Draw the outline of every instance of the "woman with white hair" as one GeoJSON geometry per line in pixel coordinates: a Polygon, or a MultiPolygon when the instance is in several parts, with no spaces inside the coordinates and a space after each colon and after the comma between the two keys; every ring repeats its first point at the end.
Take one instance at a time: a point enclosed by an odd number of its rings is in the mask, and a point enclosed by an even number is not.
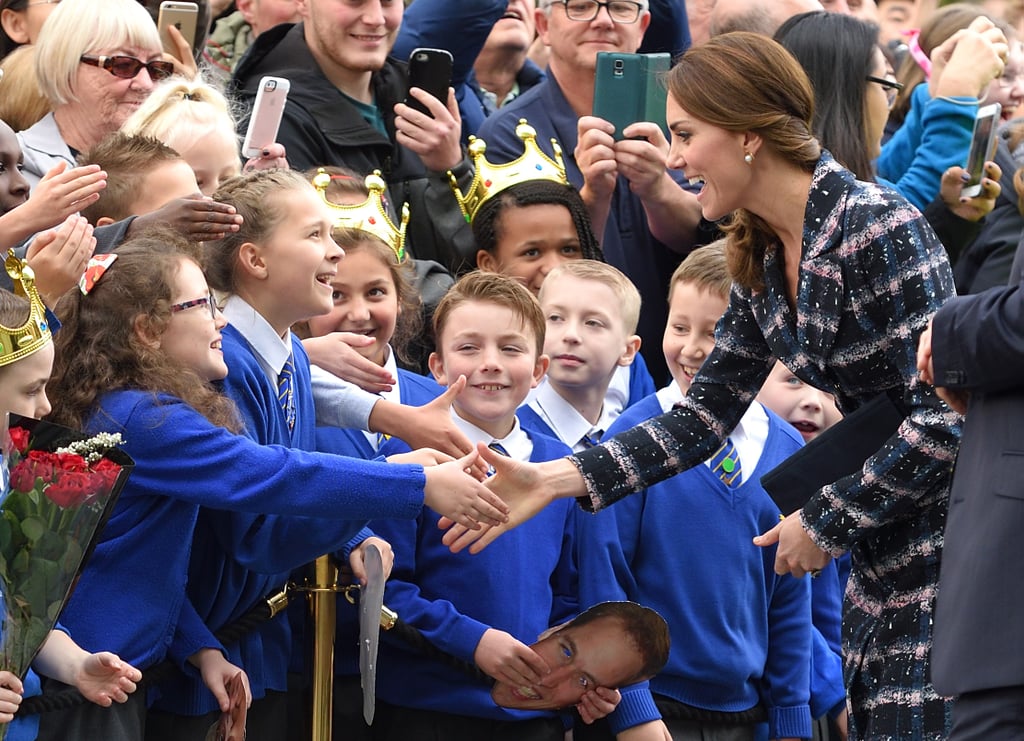
{"type": "Polygon", "coordinates": [[[155,83],[175,73],[175,64],[164,57],[157,28],[147,11],[135,0],[64,0],[51,12],[37,40],[35,65],[41,91],[51,104],[51,112],[34,125],[18,134],[24,157],[25,176],[33,187],[52,168],[63,161],[72,168],[77,154],[90,149],[107,135],[116,131],[150,94],[155,83]]]}

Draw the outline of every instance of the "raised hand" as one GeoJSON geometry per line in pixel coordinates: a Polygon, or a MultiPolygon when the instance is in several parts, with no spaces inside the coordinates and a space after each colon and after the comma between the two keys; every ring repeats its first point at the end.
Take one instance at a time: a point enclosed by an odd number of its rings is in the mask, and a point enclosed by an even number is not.
{"type": "Polygon", "coordinates": [[[92,226],[81,216],[71,215],[56,229],[44,231],[38,234],[27,249],[26,258],[35,275],[37,288],[46,305],[52,308],[63,294],[76,285],[94,251],[96,243],[92,226]]]}
{"type": "Polygon", "coordinates": [[[442,173],[454,167],[462,160],[461,133],[462,124],[453,88],[449,87],[446,104],[420,88],[414,87],[409,90],[410,96],[420,101],[430,112],[429,116],[402,103],[395,104],[395,115],[396,141],[417,154],[429,170],[442,173]]]}

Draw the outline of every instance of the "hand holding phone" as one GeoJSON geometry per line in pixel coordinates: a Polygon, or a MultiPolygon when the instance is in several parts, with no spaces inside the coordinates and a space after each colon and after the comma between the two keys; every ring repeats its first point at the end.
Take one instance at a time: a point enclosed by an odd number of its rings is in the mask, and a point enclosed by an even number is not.
{"type": "Polygon", "coordinates": [[[194,52],[198,13],[198,5],[194,2],[177,2],[169,0],[164,0],[160,5],[158,19],[158,25],[163,51],[177,57],[178,51],[176,45],[168,32],[168,26],[174,26],[183,36],[194,52]]]}
{"type": "MultiPolygon", "coordinates": [[[[442,49],[415,48],[409,56],[409,88],[416,87],[424,90],[444,104],[447,102],[452,72],[453,58],[450,52],[442,49]]],[[[419,100],[407,94],[405,104],[428,116],[432,115],[419,100]]]]}
{"type": "Polygon", "coordinates": [[[267,147],[275,142],[280,124],[290,84],[286,78],[267,76],[261,79],[243,143],[242,154],[247,159],[255,158],[267,147]]]}
{"type": "Polygon", "coordinates": [[[614,137],[617,141],[625,138],[622,133],[627,126],[638,121],[648,121],[658,124],[668,136],[665,123],[665,110],[667,99],[667,90],[664,83],[660,78],[661,73],[669,71],[670,55],[666,53],[638,54],[615,52],[598,52],[592,114],[615,125],[614,137]]]}
{"type": "Polygon", "coordinates": [[[995,138],[1001,113],[1001,106],[998,102],[980,107],[975,121],[971,144],[965,168],[968,175],[968,179],[961,191],[961,195],[968,198],[977,196],[981,193],[985,162],[993,157],[996,142],[995,138]]]}

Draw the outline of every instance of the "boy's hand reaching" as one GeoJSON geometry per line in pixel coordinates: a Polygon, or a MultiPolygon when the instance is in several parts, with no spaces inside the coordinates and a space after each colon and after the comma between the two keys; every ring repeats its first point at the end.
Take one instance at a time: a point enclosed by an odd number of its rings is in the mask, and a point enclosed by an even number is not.
{"type": "Polygon", "coordinates": [[[500,524],[506,522],[508,508],[497,495],[466,472],[476,464],[477,452],[475,451],[459,459],[424,469],[426,480],[424,488],[424,504],[439,514],[448,522],[455,522],[470,531],[480,527],[500,524]]]}
{"type": "Polygon", "coordinates": [[[75,678],[74,684],[85,698],[98,705],[105,707],[111,706],[114,702],[123,703],[127,701],[128,695],[136,691],[138,682],[143,678],[141,671],[121,660],[117,655],[107,652],[100,652],[89,655],[82,664],[75,678]]]}
{"type": "Polygon", "coordinates": [[[509,513],[505,521],[495,526],[486,523],[479,529],[467,528],[448,519],[441,519],[438,527],[449,530],[441,540],[454,554],[470,546],[470,553],[477,554],[501,534],[532,518],[553,499],[541,471],[552,464],[561,465],[563,461],[553,461],[546,464],[524,463],[499,454],[480,442],[477,452],[484,462],[492,467],[495,473],[485,481],[486,487],[499,496],[509,513]]]}
{"type": "Polygon", "coordinates": [[[303,347],[306,351],[311,363],[361,388],[365,391],[376,394],[392,390],[397,381],[389,371],[358,353],[355,348],[370,345],[375,341],[372,337],[354,333],[340,331],[302,340],[303,347]]]}
{"type": "Polygon", "coordinates": [[[20,706],[24,689],[21,681],[18,676],[8,671],[0,671],[0,725],[11,722],[20,706]]]}

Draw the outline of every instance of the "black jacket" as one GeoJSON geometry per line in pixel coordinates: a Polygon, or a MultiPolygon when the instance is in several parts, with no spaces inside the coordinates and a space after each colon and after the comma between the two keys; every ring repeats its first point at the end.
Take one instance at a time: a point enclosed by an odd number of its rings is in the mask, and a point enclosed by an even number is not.
{"type": "MultiPolygon", "coordinates": [[[[277,140],[286,147],[289,164],[300,171],[325,165],[343,166],[363,175],[379,169],[388,185],[390,202],[396,211],[403,202],[411,206],[407,245],[415,258],[436,260],[454,272],[474,262],[475,255],[472,234],[449,187],[445,173],[430,173],[416,154],[395,143],[394,105],[405,98],[408,87],[406,64],[390,58],[372,78],[374,96],[388,132],[387,137],[368,123],[356,108],[324,75],[305,43],[302,24],[282,24],[260,35],[240,62],[231,81],[232,94],[251,111],[261,77],[269,75],[287,78],[291,84],[277,140]]],[[[465,176],[471,171],[465,159],[459,173],[465,176]]],[[[238,124],[242,133],[247,125],[247,115],[238,124]]]]}

